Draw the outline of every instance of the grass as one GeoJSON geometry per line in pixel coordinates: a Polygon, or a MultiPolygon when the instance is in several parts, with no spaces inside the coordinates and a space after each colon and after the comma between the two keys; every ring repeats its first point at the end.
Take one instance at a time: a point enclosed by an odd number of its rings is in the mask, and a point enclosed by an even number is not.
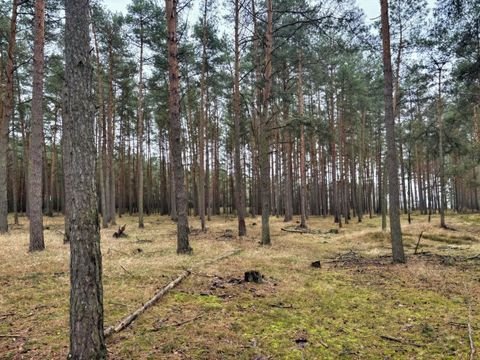
{"type": "MultiPolygon", "coordinates": [[[[285,224],[279,219],[271,218],[272,247],[259,247],[260,227],[255,219],[247,219],[248,236],[242,239],[224,237],[225,230],[236,230],[236,220],[224,217],[214,217],[206,234],[192,232],[191,241],[195,253],[191,256],[177,256],[175,252],[175,224],[165,217],[151,216],[146,218],[145,229],[137,229],[135,217],[122,217],[119,222],[127,224],[128,238],[113,239],[113,227],[102,231],[105,326],[111,325],[149,299],[158,288],[166,284],[185,268],[195,268],[194,273],[125,330],[108,339],[107,345],[111,359],[444,359],[467,359],[470,351],[467,327],[469,312],[475,340],[479,345],[480,260],[468,258],[480,253],[480,215],[448,215],[448,224],[458,231],[444,230],[437,226],[439,219],[435,216],[429,224],[424,216],[414,215],[411,226],[403,220],[404,244],[409,259],[406,265],[391,265],[389,235],[380,230],[380,218],[345,224],[338,234],[326,234],[333,226],[331,218],[309,218],[310,228],[321,230],[317,235],[281,232],[285,224]],[[262,284],[242,283],[244,271],[257,270],[266,276],[262,284]],[[238,255],[204,266],[198,265],[236,249],[243,249],[238,255]],[[322,260],[322,269],[315,269],[309,266],[313,260],[322,260]],[[412,256],[421,231],[420,255],[412,256]]],[[[62,244],[62,217],[45,218],[46,251],[40,253],[28,254],[28,225],[25,218],[6,235],[0,237],[0,335],[15,335],[19,337],[0,337],[0,359],[30,358],[37,359],[65,358],[68,352],[69,248],[62,244]]],[[[198,228],[198,219],[190,218],[190,224],[198,228]]]]}

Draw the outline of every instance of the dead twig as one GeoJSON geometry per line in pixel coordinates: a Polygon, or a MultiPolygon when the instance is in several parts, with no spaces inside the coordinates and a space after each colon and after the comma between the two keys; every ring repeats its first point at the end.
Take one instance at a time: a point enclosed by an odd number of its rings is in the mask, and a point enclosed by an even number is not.
{"type": "Polygon", "coordinates": [[[178,322],[171,324],[166,325],[166,327],[179,327],[183,325],[194,321],[206,315],[204,314],[206,313],[202,313],[192,318],[179,322],[178,322]]]}
{"type": "Polygon", "coordinates": [[[292,309],[294,308],[292,304],[287,304],[280,303],[276,304],[270,304],[271,307],[285,309],[292,309]]]}
{"type": "Polygon", "coordinates": [[[385,335],[382,335],[379,337],[385,340],[396,342],[400,343],[417,347],[422,347],[422,345],[418,344],[403,340],[404,339],[398,338],[397,338],[385,335]]]}
{"type": "Polygon", "coordinates": [[[21,335],[17,334],[0,334],[0,338],[24,338],[25,340],[26,336],[21,335]]]}
{"type": "Polygon", "coordinates": [[[129,271],[124,267],[121,265],[120,266],[125,272],[131,276],[134,276],[134,274],[129,271]]]}
{"type": "Polygon", "coordinates": [[[323,340],[318,340],[320,344],[326,348],[329,348],[329,345],[322,341],[323,340]]]}
{"type": "Polygon", "coordinates": [[[468,332],[470,347],[470,360],[473,360],[475,357],[476,350],[473,338],[473,332],[471,322],[471,304],[469,304],[468,325],[467,323],[468,328],[468,332]]]}
{"type": "Polygon", "coordinates": [[[424,231],[423,229],[419,235],[417,243],[415,248],[414,255],[416,255],[418,250],[421,239],[424,232],[424,231]]]}
{"type": "Polygon", "coordinates": [[[0,320],[2,320],[10,316],[14,316],[16,314],[14,313],[3,313],[5,314],[0,314],[0,320]]]}

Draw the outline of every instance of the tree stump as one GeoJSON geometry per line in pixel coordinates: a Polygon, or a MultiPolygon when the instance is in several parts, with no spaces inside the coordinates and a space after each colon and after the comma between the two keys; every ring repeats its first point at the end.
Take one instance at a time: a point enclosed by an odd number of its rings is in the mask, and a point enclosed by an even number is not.
{"type": "Polygon", "coordinates": [[[246,271],[244,275],[244,281],[247,282],[262,283],[263,281],[263,277],[261,273],[257,271],[246,271]]]}
{"type": "Polygon", "coordinates": [[[126,228],[126,224],[125,224],[121,227],[119,227],[119,228],[113,235],[114,238],[118,238],[123,236],[124,237],[126,236],[126,232],[125,234],[124,232],[126,228]]]}

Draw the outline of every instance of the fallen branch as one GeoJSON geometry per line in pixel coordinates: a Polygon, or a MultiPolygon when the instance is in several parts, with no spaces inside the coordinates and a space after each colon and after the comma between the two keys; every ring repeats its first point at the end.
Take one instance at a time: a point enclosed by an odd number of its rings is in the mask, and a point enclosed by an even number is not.
{"type": "Polygon", "coordinates": [[[179,322],[178,322],[171,324],[165,325],[165,327],[178,327],[183,325],[194,321],[206,315],[203,313],[192,318],[179,322]]]}
{"type": "Polygon", "coordinates": [[[120,266],[125,272],[131,276],[134,276],[134,274],[129,271],[124,267],[121,265],[120,266]]]}
{"type": "Polygon", "coordinates": [[[311,233],[312,232],[308,229],[295,229],[285,228],[281,228],[282,231],[294,233],[299,233],[303,234],[307,233],[311,233]]]}
{"type": "Polygon", "coordinates": [[[2,320],[10,316],[14,316],[16,314],[14,313],[3,313],[5,314],[0,314],[0,320],[2,320]]]}
{"type": "Polygon", "coordinates": [[[26,336],[15,334],[0,334],[0,338],[26,338],[26,336]]]}
{"type": "Polygon", "coordinates": [[[183,280],[190,275],[190,271],[186,270],[179,276],[157,292],[153,297],[142,306],[124,318],[115,326],[111,326],[106,329],[104,334],[106,338],[113,334],[121,331],[128,327],[135,319],[149,308],[153,306],[157,302],[170,290],[178,285],[183,280]]]}
{"type": "MultiPolygon", "coordinates": [[[[168,284],[162,288],[148,301],[143,305],[137,309],[132,313],[123,318],[117,325],[109,327],[105,329],[104,334],[105,338],[106,338],[125,329],[137,318],[149,308],[159,301],[167,292],[175,287],[183,281],[187,277],[192,273],[192,269],[186,269],[176,278],[168,284]]],[[[196,266],[203,266],[222,260],[226,258],[237,254],[241,252],[241,248],[234,251],[223,255],[211,260],[209,260],[196,266]]]]}
{"type": "Polygon", "coordinates": [[[324,342],[323,341],[319,339],[318,342],[323,346],[326,348],[329,348],[329,345],[324,342]]]}
{"type": "Polygon", "coordinates": [[[423,229],[419,235],[417,243],[415,248],[414,255],[416,255],[418,250],[421,239],[424,232],[424,231],[423,229]]]}
{"type": "Polygon", "coordinates": [[[400,343],[417,347],[421,347],[421,345],[419,344],[414,343],[406,341],[402,339],[389,336],[385,335],[382,335],[379,337],[385,340],[396,342],[400,343]]]}
{"type": "Polygon", "coordinates": [[[280,303],[276,304],[270,304],[271,307],[285,309],[292,309],[294,308],[292,304],[287,304],[280,303]]]}
{"type": "Polygon", "coordinates": [[[473,360],[475,357],[476,349],[474,343],[473,336],[473,332],[471,324],[471,303],[469,306],[469,310],[468,325],[467,323],[468,328],[468,332],[470,347],[470,360],[473,360]]]}
{"type": "Polygon", "coordinates": [[[480,259],[480,254],[478,254],[473,256],[472,256],[465,259],[466,260],[473,260],[480,259]]]}

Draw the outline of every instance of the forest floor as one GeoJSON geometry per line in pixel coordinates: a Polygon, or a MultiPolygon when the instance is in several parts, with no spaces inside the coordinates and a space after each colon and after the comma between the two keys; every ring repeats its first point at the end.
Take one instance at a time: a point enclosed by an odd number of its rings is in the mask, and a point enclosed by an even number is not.
{"type": "MultiPolygon", "coordinates": [[[[126,224],[127,238],[113,239],[114,228],[102,230],[105,327],[113,325],[147,301],[159,289],[188,268],[193,269],[191,275],[123,331],[107,338],[110,359],[450,359],[470,359],[471,340],[480,349],[480,215],[448,215],[447,222],[456,231],[440,229],[438,216],[428,223],[425,216],[415,215],[411,225],[403,218],[404,243],[408,259],[406,266],[391,264],[389,235],[380,231],[380,218],[366,219],[360,224],[353,220],[336,234],[327,232],[335,227],[331,218],[310,217],[307,225],[316,232],[309,234],[285,232],[280,228],[297,223],[285,224],[281,219],[271,218],[272,247],[259,247],[260,219],[247,219],[248,237],[237,239],[235,218],[216,217],[209,223],[207,233],[199,233],[199,219],[190,218],[193,256],[177,256],[175,252],[175,225],[168,217],[150,216],[146,218],[145,229],[137,229],[135,217],[118,218],[118,224],[126,224]],[[244,271],[258,270],[265,276],[261,284],[243,282],[244,271]],[[240,248],[240,253],[208,265],[201,264],[240,248]],[[413,254],[419,235],[423,231],[417,256],[413,254]],[[321,268],[310,267],[314,260],[321,260],[321,268]]],[[[25,218],[6,235],[0,238],[0,359],[65,359],[68,353],[69,247],[62,244],[63,217],[45,218],[46,252],[28,254],[28,226],[25,218]]]]}

